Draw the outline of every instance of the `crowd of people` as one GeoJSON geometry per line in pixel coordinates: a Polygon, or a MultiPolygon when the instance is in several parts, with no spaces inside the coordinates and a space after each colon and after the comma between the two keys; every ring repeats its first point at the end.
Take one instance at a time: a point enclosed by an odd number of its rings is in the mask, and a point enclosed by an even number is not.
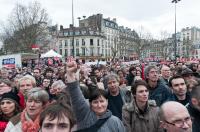
{"type": "Polygon", "coordinates": [[[173,62],[161,65],[159,63],[152,65],[150,63],[126,64],[115,62],[104,65],[88,65],[72,60],[65,64],[53,66],[45,66],[41,67],[36,65],[34,68],[27,67],[12,69],[1,68],[0,73],[0,132],[90,132],[200,132],[200,62],[187,63],[179,62],[173,62]]]}

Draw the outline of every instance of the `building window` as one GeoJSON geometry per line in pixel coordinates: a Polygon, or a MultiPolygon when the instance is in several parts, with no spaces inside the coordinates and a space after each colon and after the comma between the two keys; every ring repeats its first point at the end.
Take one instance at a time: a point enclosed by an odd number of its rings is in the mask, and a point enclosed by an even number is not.
{"type": "Polygon", "coordinates": [[[59,48],[62,48],[62,41],[59,41],[59,48]]]}
{"type": "Polygon", "coordinates": [[[93,39],[90,39],[90,46],[93,46],[93,39]]]}
{"type": "Polygon", "coordinates": [[[68,45],[68,40],[65,40],[65,47],[69,46],[68,45]]]}
{"type": "Polygon", "coordinates": [[[64,36],[68,36],[68,32],[64,32],[64,36]]]}
{"type": "Polygon", "coordinates": [[[98,38],[97,41],[97,46],[100,46],[100,42],[98,38]]]}
{"type": "Polygon", "coordinates": [[[70,49],[70,56],[73,56],[73,49],[70,49]]]}
{"type": "Polygon", "coordinates": [[[68,56],[68,49],[65,49],[65,56],[68,56]]]}
{"type": "Polygon", "coordinates": [[[94,54],[94,48],[92,46],[90,49],[90,55],[93,56],[94,54]]]}
{"type": "Polygon", "coordinates": [[[70,39],[70,45],[72,48],[73,44],[73,39],[70,39]]]}
{"type": "Polygon", "coordinates": [[[76,46],[79,46],[79,39],[76,39],[76,46]]]}
{"type": "Polygon", "coordinates": [[[82,39],[82,46],[85,46],[85,41],[86,40],[82,39]]]}
{"type": "Polygon", "coordinates": [[[76,48],[76,56],[79,56],[79,48],[76,48]]]}
{"type": "Polygon", "coordinates": [[[86,55],[85,52],[86,54],[85,48],[82,48],[82,55],[85,56],[86,55]]]}
{"type": "Polygon", "coordinates": [[[99,48],[98,46],[97,51],[98,57],[100,54],[100,46],[99,48]]]}
{"type": "Polygon", "coordinates": [[[62,49],[60,49],[60,53],[62,56],[62,49]]]}

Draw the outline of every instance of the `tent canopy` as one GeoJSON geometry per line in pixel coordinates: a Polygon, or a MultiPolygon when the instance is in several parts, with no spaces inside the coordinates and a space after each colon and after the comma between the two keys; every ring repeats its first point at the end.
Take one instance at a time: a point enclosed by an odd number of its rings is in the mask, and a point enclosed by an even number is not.
{"type": "Polygon", "coordinates": [[[61,57],[63,56],[57,53],[53,50],[51,48],[51,50],[43,54],[41,54],[41,58],[55,57],[63,58],[61,57]]]}

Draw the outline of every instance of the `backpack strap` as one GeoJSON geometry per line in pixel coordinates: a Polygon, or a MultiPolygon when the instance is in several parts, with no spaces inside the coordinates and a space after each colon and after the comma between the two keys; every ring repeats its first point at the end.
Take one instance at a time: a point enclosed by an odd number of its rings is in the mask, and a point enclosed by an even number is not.
{"type": "Polygon", "coordinates": [[[84,129],[78,130],[75,132],[97,132],[100,127],[111,117],[106,117],[108,118],[100,119],[93,125],[89,127],[84,129]]]}

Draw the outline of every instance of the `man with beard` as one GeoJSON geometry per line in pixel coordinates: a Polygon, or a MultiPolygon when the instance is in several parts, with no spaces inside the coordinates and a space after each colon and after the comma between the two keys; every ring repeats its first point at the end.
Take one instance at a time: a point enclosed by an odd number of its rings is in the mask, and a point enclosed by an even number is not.
{"type": "Polygon", "coordinates": [[[190,114],[190,115],[193,119],[193,124],[192,128],[193,132],[199,132],[200,130],[200,85],[197,86],[192,89],[191,96],[191,100],[187,106],[186,106],[190,114]]]}
{"type": "Polygon", "coordinates": [[[148,85],[149,93],[149,99],[151,100],[155,100],[157,105],[159,106],[166,101],[171,94],[170,90],[161,82],[160,82],[158,74],[158,70],[157,66],[151,65],[149,66],[145,69],[145,75],[146,81],[148,85]]]}
{"type": "Polygon", "coordinates": [[[179,103],[174,101],[167,101],[169,102],[165,102],[161,107],[160,112],[160,123],[161,123],[160,127],[164,129],[167,132],[192,132],[192,121],[187,109],[186,108],[186,107],[179,103]]]}
{"type": "Polygon", "coordinates": [[[181,76],[177,75],[175,76],[174,76],[170,79],[169,84],[172,89],[173,93],[169,98],[168,100],[172,101],[176,101],[184,105],[184,106],[188,103],[190,99],[190,95],[187,93],[187,89],[185,81],[181,76]]]}

